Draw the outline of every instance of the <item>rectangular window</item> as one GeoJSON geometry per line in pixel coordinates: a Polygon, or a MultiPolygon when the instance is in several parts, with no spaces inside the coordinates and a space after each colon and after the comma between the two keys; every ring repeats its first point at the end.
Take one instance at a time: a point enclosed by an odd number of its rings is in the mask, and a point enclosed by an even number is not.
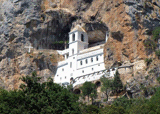
{"type": "Polygon", "coordinates": [[[91,62],[93,62],[93,58],[91,58],[91,62]]]}
{"type": "Polygon", "coordinates": [[[75,41],[75,34],[72,34],[72,41],[75,41]]]}
{"type": "Polygon", "coordinates": [[[82,65],[82,61],[80,61],[80,65],[82,65]]]}
{"type": "Polygon", "coordinates": [[[96,60],[98,61],[98,56],[96,56],[96,60]]]}
{"type": "Polygon", "coordinates": [[[74,49],[72,49],[72,55],[74,55],[74,49]]]}
{"type": "Polygon", "coordinates": [[[88,61],[86,58],[86,63],[87,65],[88,61]]]}
{"type": "Polygon", "coordinates": [[[70,62],[70,68],[72,68],[72,62],[70,62]]]}

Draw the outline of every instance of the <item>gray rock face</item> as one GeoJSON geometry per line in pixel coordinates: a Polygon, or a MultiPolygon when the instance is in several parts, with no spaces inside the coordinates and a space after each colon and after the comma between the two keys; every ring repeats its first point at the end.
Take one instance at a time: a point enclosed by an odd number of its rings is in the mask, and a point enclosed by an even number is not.
{"type": "MultiPolygon", "coordinates": [[[[1,80],[0,78],[1,86],[2,87],[7,89],[11,88],[10,89],[16,88],[13,86],[17,83],[14,83],[15,78],[12,78],[16,75],[19,75],[19,77],[23,76],[28,75],[33,71],[39,69],[34,60],[33,62],[31,56],[26,56],[27,49],[23,48],[29,45],[29,43],[33,37],[31,37],[32,35],[35,31],[33,27],[32,26],[27,28],[27,23],[31,23],[38,22],[36,24],[38,30],[43,29],[39,24],[41,23],[41,0],[5,0],[4,2],[0,2],[0,48],[1,52],[0,67],[0,72],[1,80]]],[[[54,75],[53,67],[52,69],[48,67],[51,67],[51,63],[47,63],[39,61],[42,64],[41,67],[43,67],[43,65],[48,64],[48,66],[46,65],[45,69],[49,69],[49,70],[45,72],[50,72],[49,74],[50,77],[54,75]]],[[[48,78],[48,75],[46,73],[40,73],[40,76],[45,75],[46,74],[48,78]]],[[[39,33],[36,30],[37,34],[39,33]]],[[[47,25],[46,28],[44,29],[47,29],[47,25]]]]}
{"type": "MultiPolygon", "coordinates": [[[[120,42],[124,40],[122,37],[126,37],[122,32],[117,26],[111,24],[113,20],[108,19],[103,15],[107,12],[108,13],[113,9],[125,4],[126,9],[122,12],[119,12],[120,14],[125,13],[131,18],[132,23],[127,26],[131,26],[132,30],[138,31],[138,29],[141,29],[139,25],[143,25],[146,30],[146,35],[150,34],[155,27],[160,26],[159,22],[160,18],[159,10],[155,10],[155,7],[160,7],[160,3],[154,0],[150,1],[150,0],[144,4],[144,0],[123,0],[119,3],[115,3],[115,1],[107,1],[101,2],[94,0],[90,0],[86,2],[86,0],[82,0],[74,1],[66,0],[66,4],[62,3],[62,8],[59,8],[60,2],[51,2],[50,7],[46,10],[42,10],[42,5],[44,2],[44,0],[1,0],[0,3],[0,78],[0,83],[3,88],[14,88],[13,86],[19,81],[15,82],[15,77],[29,75],[32,71],[36,70],[39,76],[44,77],[43,80],[45,80],[49,77],[53,77],[56,70],[56,60],[49,55],[42,54],[40,57],[40,53],[33,53],[27,54],[27,49],[24,47],[27,46],[31,43],[34,49],[34,50],[41,49],[62,49],[65,47],[54,44],[58,41],[68,40],[68,32],[77,24],[82,24],[87,32],[88,34],[90,43],[96,43],[94,42],[105,40],[106,31],[110,31],[111,27],[115,29],[114,34],[112,34],[116,40],[120,42]],[[111,23],[106,24],[105,20],[111,23]],[[153,16],[153,11],[156,16],[153,16]],[[69,6],[70,2],[72,6],[69,6]],[[127,7],[129,9],[126,11],[127,7]],[[50,61],[54,60],[54,62],[50,61]],[[50,56],[50,58],[47,57],[50,56]]],[[[109,46],[105,60],[110,61],[110,66],[116,64],[114,60],[116,61],[114,51],[109,46]]],[[[133,93],[139,89],[139,85],[131,87],[133,93]]],[[[117,21],[117,25],[122,22],[117,21]]],[[[113,11],[109,13],[113,14],[113,11]]],[[[113,16],[112,19],[116,17],[113,16]]]]}
{"type": "Polygon", "coordinates": [[[159,7],[160,2],[156,1],[148,0],[149,1],[139,0],[124,0],[124,3],[129,6],[128,15],[131,17],[132,21],[133,27],[138,30],[140,28],[138,24],[138,23],[142,23],[143,26],[146,27],[147,31],[147,33],[149,33],[156,27],[160,26],[160,22],[159,24],[160,19],[160,15],[158,10],[153,10],[156,8],[154,7],[159,7]],[[153,18],[153,13],[154,11],[157,18],[153,18]],[[139,21],[137,20],[138,18],[139,20],[139,21]]]}

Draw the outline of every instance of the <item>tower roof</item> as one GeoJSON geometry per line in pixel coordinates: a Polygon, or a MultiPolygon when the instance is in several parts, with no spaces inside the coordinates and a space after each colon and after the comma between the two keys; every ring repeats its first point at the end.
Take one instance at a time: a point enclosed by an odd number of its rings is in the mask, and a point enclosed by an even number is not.
{"type": "Polygon", "coordinates": [[[71,33],[75,31],[87,32],[79,25],[77,25],[69,32],[71,33]]]}

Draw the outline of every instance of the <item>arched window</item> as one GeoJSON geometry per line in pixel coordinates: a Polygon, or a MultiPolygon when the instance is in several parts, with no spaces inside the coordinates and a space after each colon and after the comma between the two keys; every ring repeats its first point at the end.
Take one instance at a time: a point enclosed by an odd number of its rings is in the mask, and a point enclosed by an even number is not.
{"type": "Polygon", "coordinates": [[[72,34],[72,41],[75,41],[75,34],[72,34]]]}
{"type": "Polygon", "coordinates": [[[86,63],[87,65],[88,61],[86,58],[86,63]]]}
{"type": "Polygon", "coordinates": [[[81,34],[81,41],[84,41],[84,36],[85,35],[81,34]]]}

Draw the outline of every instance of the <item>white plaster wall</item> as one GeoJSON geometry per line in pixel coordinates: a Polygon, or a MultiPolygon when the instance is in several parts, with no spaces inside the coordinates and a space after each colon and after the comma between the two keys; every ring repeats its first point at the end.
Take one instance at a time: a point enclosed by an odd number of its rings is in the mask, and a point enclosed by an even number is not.
{"type": "Polygon", "coordinates": [[[68,64],[57,68],[57,70],[56,74],[54,78],[54,82],[57,83],[61,83],[59,84],[66,82],[70,82],[70,78],[68,74],[68,64]]]}
{"type": "Polygon", "coordinates": [[[74,78],[81,76],[90,74],[96,72],[103,70],[105,70],[104,63],[98,63],[100,64],[95,64],[90,66],[84,67],[80,69],[76,69],[78,70],[75,72],[75,74],[74,78]]]}
{"type": "MultiPolygon", "coordinates": [[[[79,69],[90,66],[102,63],[104,62],[103,59],[104,58],[103,54],[97,54],[99,55],[94,55],[87,57],[81,58],[83,59],[78,59],[78,69],[79,69]],[[86,63],[86,59],[87,61],[89,63],[86,63]],[[81,62],[82,60],[82,65],[80,64],[81,62]],[[90,60],[93,59],[93,62],[90,60]],[[98,61],[97,59],[98,56],[98,61]]],[[[88,55],[88,53],[85,54],[88,55]]]]}
{"type": "Polygon", "coordinates": [[[72,53],[72,49],[74,49],[74,54],[77,54],[78,52],[78,45],[77,47],[78,43],[79,42],[75,42],[69,45],[69,56],[70,56],[74,55],[72,53]]]}

